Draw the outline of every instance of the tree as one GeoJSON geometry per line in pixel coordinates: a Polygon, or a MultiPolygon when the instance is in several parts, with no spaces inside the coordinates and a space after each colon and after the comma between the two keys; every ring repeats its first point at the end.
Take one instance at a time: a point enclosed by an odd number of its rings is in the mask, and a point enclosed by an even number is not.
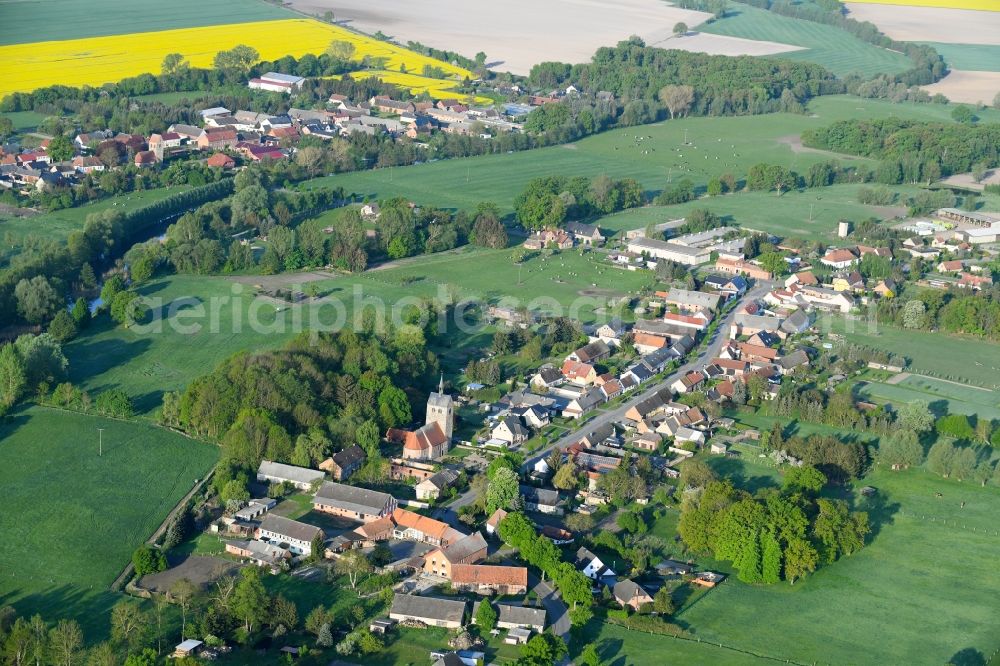
{"type": "MultiPolygon", "coordinates": [[[[694,100],[694,88],[688,85],[667,85],[660,89],[658,96],[660,100],[668,110],[672,120],[678,116],[686,114],[690,108],[694,100]]],[[[683,31],[686,32],[686,25],[683,31]]]]}
{"type": "Polygon", "coordinates": [[[281,626],[287,631],[294,631],[298,625],[298,611],[294,602],[279,594],[273,601],[270,619],[270,624],[276,627],[281,626]]]}
{"type": "Polygon", "coordinates": [[[13,121],[9,117],[3,116],[0,119],[0,141],[4,141],[13,134],[14,128],[13,121]]]}
{"type": "Polygon", "coordinates": [[[688,31],[688,27],[686,23],[682,22],[677,22],[673,28],[673,34],[678,36],[686,34],[688,31]]]}
{"type": "Polygon", "coordinates": [[[568,651],[565,642],[559,637],[552,634],[546,633],[533,636],[521,649],[521,656],[517,663],[527,666],[550,666],[559,662],[568,651]]]}
{"type": "Polygon", "coordinates": [[[167,563],[163,554],[160,550],[148,545],[143,545],[134,551],[132,558],[134,568],[137,575],[140,576],[163,571],[167,568],[167,563]]]}
{"type": "Polygon", "coordinates": [[[919,466],[923,459],[923,450],[916,432],[908,429],[899,429],[894,431],[889,438],[881,440],[878,453],[878,458],[881,463],[888,466],[893,470],[906,469],[912,466],[919,466]]]}
{"type": "Polygon", "coordinates": [[[381,391],[378,399],[379,411],[384,427],[390,428],[407,423],[412,419],[410,405],[405,393],[400,388],[390,385],[381,391]]]}
{"type": "Polygon", "coordinates": [[[518,509],[520,502],[519,477],[516,472],[506,467],[502,467],[491,477],[487,489],[487,513],[491,514],[497,509],[518,509]]]}
{"type": "Polygon", "coordinates": [[[257,50],[249,46],[240,44],[229,50],[221,51],[217,53],[213,61],[213,66],[217,69],[222,70],[234,76],[245,76],[250,69],[260,58],[259,54],[257,50]]]}
{"type": "Polygon", "coordinates": [[[788,468],[785,474],[784,484],[785,491],[802,492],[814,495],[819,493],[827,482],[826,476],[820,471],[814,467],[810,466],[788,468]]]}
{"type": "Polygon", "coordinates": [[[818,554],[814,547],[805,539],[798,538],[790,541],[784,552],[785,562],[785,577],[792,584],[797,580],[814,571],[818,564],[818,554]]]}
{"type": "Polygon", "coordinates": [[[683,488],[696,487],[694,488],[704,487],[717,478],[714,472],[703,460],[697,459],[689,459],[684,461],[679,465],[680,475],[680,486],[683,488]]]}
{"type": "Polygon", "coordinates": [[[119,601],[112,609],[111,616],[111,640],[120,647],[129,652],[138,650],[145,641],[149,628],[149,619],[137,603],[130,600],[119,601]]]}
{"type": "Polygon", "coordinates": [[[787,272],[789,264],[784,259],[784,255],[779,252],[767,252],[759,256],[758,260],[762,268],[769,272],[775,277],[780,276],[787,272]]]}
{"type": "Polygon", "coordinates": [[[926,306],[921,300],[914,299],[907,302],[904,306],[901,318],[902,323],[905,328],[916,329],[920,329],[925,327],[926,319],[926,306]]]}
{"type": "Polygon", "coordinates": [[[65,135],[59,134],[51,139],[46,150],[50,158],[56,162],[60,162],[72,159],[75,154],[75,149],[71,140],[65,135]]]}
{"type": "Polygon", "coordinates": [[[53,664],[57,666],[72,666],[83,644],[83,635],[79,624],[74,620],[64,620],[59,621],[56,626],[49,630],[48,649],[53,664]]]}
{"type": "Polygon", "coordinates": [[[673,615],[676,609],[670,589],[666,586],[662,586],[654,596],[653,605],[653,609],[657,614],[669,616],[673,615]]]}
{"type": "Polygon", "coordinates": [[[198,587],[187,578],[182,578],[174,583],[171,587],[169,593],[171,599],[180,607],[182,618],[181,640],[183,641],[186,636],[186,622],[187,614],[191,607],[198,592],[198,587]]]}
{"type": "Polygon", "coordinates": [[[377,423],[373,420],[367,420],[357,428],[355,435],[358,445],[363,449],[369,457],[375,457],[381,454],[379,446],[381,439],[377,423]]]}
{"type": "Polygon", "coordinates": [[[331,624],[328,622],[322,624],[319,629],[316,642],[319,647],[327,648],[333,646],[334,642],[332,633],[331,624]]]}
{"type": "Polygon", "coordinates": [[[78,331],[88,326],[91,320],[89,307],[85,299],[81,298],[77,299],[71,312],[71,315],[78,331]]]}
{"type": "Polygon", "coordinates": [[[69,312],[61,309],[56,314],[49,325],[48,332],[54,339],[61,343],[71,340],[77,333],[77,329],[76,324],[69,312]]]}
{"type": "Polygon", "coordinates": [[[63,307],[63,299],[45,276],[38,275],[30,279],[23,279],[18,282],[14,290],[18,313],[28,322],[34,324],[44,323],[52,318],[58,310],[63,307]]]}
{"type": "Polygon", "coordinates": [[[571,490],[579,487],[579,477],[577,469],[573,462],[568,461],[559,466],[553,478],[552,483],[555,488],[562,490],[571,490]]]}
{"type": "Polygon", "coordinates": [[[127,290],[116,293],[110,304],[110,312],[111,316],[114,321],[127,327],[141,319],[145,311],[145,306],[137,293],[131,290],[127,290]]]}
{"type": "Polygon", "coordinates": [[[971,124],[975,122],[977,118],[970,107],[966,105],[958,105],[952,110],[951,115],[952,119],[960,123],[967,124],[971,124]]]}
{"type": "Polygon", "coordinates": [[[486,634],[490,633],[495,627],[498,619],[498,614],[487,597],[480,604],[476,614],[476,624],[480,629],[481,633],[486,634]]]}
{"type": "Polygon", "coordinates": [[[914,432],[920,434],[930,431],[934,425],[934,417],[925,401],[913,401],[900,407],[897,414],[897,422],[900,427],[914,432]]]}
{"type": "Polygon", "coordinates": [[[346,61],[351,60],[354,56],[356,52],[356,48],[353,43],[343,40],[332,40],[326,50],[326,53],[337,60],[346,61]]]}
{"type": "Polygon", "coordinates": [[[356,589],[360,577],[372,571],[372,566],[365,555],[357,550],[350,550],[340,556],[335,562],[334,568],[337,573],[348,577],[352,589],[356,589]]]}
{"type": "Polygon", "coordinates": [[[935,428],[939,435],[950,437],[959,440],[972,440],[975,436],[975,431],[968,419],[968,417],[962,414],[951,414],[940,417],[935,424],[935,428]]]}
{"type": "Polygon", "coordinates": [[[509,241],[506,229],[495,212],[487,209],[477,215],[472,231],[471,238],[472,242],[480,246],[495,249],[502,249],[506,247],[509,241]]]}
{"type": "Polygon", "coordinates": [[[583,666],[600,666],[601,662],[600,656],[594,643],[590,642],[584,647],[579,656],[577,662],[583,666]]]}
{"type": "Polygon", "coordinates": [[[313,608],[307,616],[305,622],[305,630],[318,636],[321,631],[323,626],[331,624],[335,619],[333,613],[322,605],[313,608]]]}
{"type": "Polygon", "coordinates": [[[190,67],[190,63],[186,60],[185,56],[179,53],[170,53],[165,56],[161,65],[161,73],[166,76],[186,74],[190,67]]]}
{"type": "Polygon", "coordinates": [[[27,372],[24,361],[18,353],[13,343],[0,346],[0,406],[11,407],[19,400],[27,383],[27,372]]]}
{"type": "Polygon", "coordinates": [[[260,578],[260,573],[258,567],[246,567],[240,571],[240,577],[233,591],[231,605],[233,615],[243,622],[244,628],[248,633],[252,633],[254,626],[265,621],[271,606],[268,594],[260,578]]]}

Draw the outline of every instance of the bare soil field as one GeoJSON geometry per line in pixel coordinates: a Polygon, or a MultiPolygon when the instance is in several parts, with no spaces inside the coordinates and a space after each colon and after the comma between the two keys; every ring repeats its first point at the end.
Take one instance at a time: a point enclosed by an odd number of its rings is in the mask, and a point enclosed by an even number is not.
{"type": "Polygon", "coordinates": [[[922,87],[931,94],[941,93],[953,102],[970,103],[975,104],[981,102],[987,104],[991,103],[1000,90],[1000,72],[970,71],[953,70],[938,82],[922,87]]]}
{"type": "Polygon", "coordinates": [[[611,2],[596,0],[511,0],[501,3],[484,0],[468,0],[458,3],[448,0],[428,0],[418,3],[400,0],[294,0],[289,3],[297,11],[319,15],[332,11],[337,22],[370,34],[380,30],[398,42],[417,41],[432,47],[454,51],[470,57],[481,51],[486,53],[493,69],[527,75],[533,65],[541,61],[587,62],[598,47],[612,45],[635,34],[652,44],[670,37],[675,23],[684,22],[692,29],[710,17],[707,13],[673,7],[660,0],[618,0],[611,2]]]}
{"type": "Polygon", "coordinates": [[[1000,185],[1000,169],[994,169],[986,172],[986,176],[978,183],[974,180],[971,173],[956,174],[940,181],[945,185],[980,191],[984,190],[985,185],[991,185],[995,184],[1000,185]]]}
{"type": "Polygon", "coordinates": [[[885,5],[848,2],[850,17],[860,21],[870,21],[891,38],[906,41],[925,41],[960,44],[977,44],[1000,45],[1000,12],[928,7],[885,5]]]}
{"type": "Polygon", "coordinates": [[[804,47],[768,41],[760,41],[729,36],[698,32],[691,32],[682,36],[672,36],[662,41],[649,45],[670,49],[675,49],[693,52],[700,52],[715,55],[738,56],[742,55],[757,56],[763,56],[799,50],[803,50],[804,47]]]}

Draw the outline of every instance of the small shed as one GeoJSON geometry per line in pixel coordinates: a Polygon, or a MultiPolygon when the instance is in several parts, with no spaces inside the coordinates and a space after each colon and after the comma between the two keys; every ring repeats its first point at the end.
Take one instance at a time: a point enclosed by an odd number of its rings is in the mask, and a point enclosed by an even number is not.
{"type": "Polygon", "coordinates": [[[187,639],[175,647],[174,657],[186,657],[198,655],[204,645],[202,641],[193,639],[187,639]]]}
{"type": "Polygon", "coordinates": [[[380,618],[372,621],[368,629],[374,634],[386,634],[390,628],[394,625],[393,621],[387,618],[380,618]]]}
{"type": "Polygon", "coordinates": [[[509,630],[507,635],[504,640],[505,644],[516,645],[522,645],[528,642],[532,634],[532,630],[525,628],[517,627],[509,630]]]}

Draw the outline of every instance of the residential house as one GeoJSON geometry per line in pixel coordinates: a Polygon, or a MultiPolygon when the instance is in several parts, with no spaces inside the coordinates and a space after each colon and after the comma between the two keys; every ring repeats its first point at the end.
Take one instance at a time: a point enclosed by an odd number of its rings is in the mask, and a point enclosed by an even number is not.
{"type": "Polygon", "coordinates": [[[586,345],[578,349],[569,355],[567,359],[583,363],[592,364],[610,356],[611,352],[609,345],[602,340],[597,340],[586,345]]]}
{"type": "Polygon", "coordinates": [[[239,141],[238,133],[234,129],[224,128],[206,128],[197,138],[196,143],[201,150],[223,150],[234,148],[239,141]]]}
{"type": "Polygon", "coordinates": [[[740,275],[713,274],[706,277],[703,282],[704,286],[715,291],[720,292],[729,297],[735,296],[739,296],[746,292],[748,285],[747,281],[740,275]]]}
{"type": "Polygon", "coordinates": [[[449,629],[458,629],[463,626],[467,605],[466,601],[402,594],[395,594],[388,617],[399,622],[410,621],[420,622],[429,626],[443,627],[449,629]]]}
{"type": "Polygon", "coordinates": [[[521,422],[517,417],[511,416],[506,416],[498,421],[497,425],[491,430],[491,438],[505,442],[511,446],[518,446],[530,438],[530,432],[521,422]]]}
{"type": "Polygon", "coordinates": [[[618,347],[621,343],[621,339],[629,328],[622,322],[620,318],[615,317],[610,321],[596,327],[590,337],[590,341],[601,340],[611,347],[618,347]]]}
{"type": "Polygon", "coordinates": [[[801,309],[798,309],[791,313],[780,325],[780,331],[787,335],[793,335],[801,333],[809,329],[812,324],[812,320],[807,312],[801,309]]]}
{"type": "Polygon", "coordinates": [[[261,482],[274,483],[287,483],[301,490],[310,490],[313,484],[325,479],[325,472],[317,470],[264,460],[260,465],[257,472],[257,480],[261,482]]]}
{"type": "Polygon", "coordinates": [[[492,535],[496,533],[499,527],[500,523],[506,516],[508,512],[498,508],[491,515],[487,520],[485,524],[485,528],[488,534],[492,535]]]}
{"type": "Polygon", "coordinates": [[[663,388],[634,405],[626,411],[625,418],[634,422],[637,422],[649,417],[665,411],[667,407],[672,401],[673,395],[669,389],[663,388]]]}
{"type": "Polygon", "coordinates": [[[865,280],[858,271],[852,271],[849,273],[834,277],[832,281],[832,286],[835,292],[855,292],[860,293],[864,291],[865,287],[865,280]]]}
{"type": "Polygon", "coordinates": [[[784,356],[776,362],[781,375],[786,375],[791,373],[796,369],[800,367],[808,366],[809,362],[809,356],[804,350],[797,350],[784,356]]]}
{"type": "Polygon", "coordinates": [[[562,367],[562,373],[565,379],[578,384],[585,385],[593,384],[597,377],[596,369],[590,364],[572,360],[567,358],[562,367]]]}
{"type": "Polygon", "coordinates": [[[670,339],[666,336],[637,331],[633,336],[633,347],[641,354],[646,354],[669,346],[670,339]]]}
{"type": "Polygon", "coordinates": [[[236,163],[234,159],[228,155],[220,152],[214,154],[206,160],[206,166],[213,168],[219,168],[225,170],[231,169],[235,167],[236,163]]]}
{"type": "Polygon", "coordinates": [[[320,469],[329,472],[332,478],[337,481],[345,481],[355,472],[364,465],[366,458],[366,453],[361,447],[356,444],[341,451],[319,464],[320,469]]]}
{"type": "Polygon", "coordinates": [[[397,507],[397,500],[389,494],[328,481],[320,487],[313,499],[314,510],[339,516],[363,522],[370,522],[391,514],[397,507]]]}
{"type": "Polygon", "coordinates": [[[663,320],[676,326],[695,332],[700,332],[705,330],[711,322],[711,313],[706,310],[700,310],[692,314],[683,314],[668,312],[664,315],[663,320]]]}
{"type": "Polygon", "coordinates": [[[530,383],[533,388],[550,388],[558,385],[564,382],[565,378],[563,374],[559,369],[555,368],[550,365],[547,365],[540,368],[531,379],[530,383]]]}
{"type": "Polygon", "coordinates": [[[595,407],[604,402],[604,395],[600,389],[593,388],[584,392],[577,397],[571,399],[567,405],[562,410],[561,415],[565,418],[569,418],[578,419],[595,407]]]}
{"type": "Polygon", "coordinates": [[[895,297],[897,291],[895,282],[889,278],[881,280],[876,286],[872,288],[872,292],[883,298],[891,298],[895,297]]]}
{"type": "Polygon", "coordinates": [[[520,485],[520,492],[526,510],[555,515],[561,514],[559,493],[553,490],[538,488],[532,486],[520,485]]]}
{"type": "Polygon", "coordinates": [[[487,595],[514,595],[527,593],[527,568],[522,566],[500,566],[465,564],[453,564],[451,570],[451,584],[455,589],[487,595]]]}
{"type": "Polygon", "coordinates": [[[562,229],[545,229],[534,233],[522,244],[526,249],[539,250],[549,247],[555,247],[559,249],[569,249],[573,247],[573,237],[562,229]]]}
{"type": "Polygon", "coordinates": [[[835,269],[844,269],[850,267],[858,261],[858,258],[854,251],[847,249],[830,249],[820,260],[821,263],[835,269]]]}
{"type": "Polygon", "coordinates": [[[144,150],[136,153],[134,159],[134,165],[138,168],[146,168],[154,166],[157,162],[156,154],[152,151],[144,150]]]}
{"type": "Polygon", "coordinates": [[[637,612],[646,604],[651,604],[653,600],[652,596],[638,584],[633,581],[625,579],[616,583],[613,588],[613,594],[615,599],[623,608],[630,607],[633,611],[637,612]]]}
{"type": "Polygon", "coordinates": [[[394,100],[386,96],[377,96],[370,99],[370,105],[382,113],[398,115],[408,112],[412,113],[416,110],[411,102],[394,100]]]}
{"type": "Polygon", "coordinates": [[[962,272],[959,280],[955,285],[960,288],[967,288],[978,291],[984,288],[989,288],[994,284],[990,274],[983,274],[977,275],[966,272],[962,272]]]}
{"type": "Polygon", "coordinates": [[[571,235],[576,242],[587,246],[604,244],[605,239],[597,225],[586,224],[574,221],[566,222],[565,231],[571,235]]]}
{"type": "Polygon", "coordinates": [[[437,548],[425,555],[424,573],[437,575],[451,580],[453,566],[457,564],[473,564],[480,561],[486,557],[487,549],[487,544],[481,533],[477,531],[472,534],[447,545],[437,548]]]}
{"type": "Polygon", "coordinates": [[[312,541],[317,538],[325,538],[325,534],[321,528],[271,513],[267,513],[256,533],[257,539],[284,547],[294,554],[299,555],[310,554],[312,541]]]}
{"type": "Polygon", "coordinates": [[[616,576],[615,572],[608,567],[598,556],[584,547],[580,547],[576,554],[576,565],[577,569],[590,579],[595,581],[614,584],[616,576]]]}
{"type": "Polygon", "coordinates": [[[85,174],[104,171],[105,167],[104,163],[98,158],[93,156],[78,156],[73,159],[71,163],[74,170],[80,173],[85,174]]]}
{"type": "Polygon", "coordinates": [[[763,362],[768,363],[772,362],[780,356],[778,350],[771,347],[747,343],[738,343],[738,347],[741,355],[741,360],[753,363],[763,362]]]}
{"type": "Polygon", "coordinates": [[[398,539],[408,540],[431,544],[440,547],[446,547],[459,542],[466,538],[464,534],[442,522],[404,509],[396,508],[389,517],[393,523],[392,536],[398,539]]]}
{"type": "Polygon", "coordinates": [[[940,273],[956,273],[962,271],[964,268],[964,262],[960,260],[953,260],[949,261],[945,261],[938,263],[936,270],[940,273]]]}
{"type": "Polygon", "coordinates": [[[671,385],[671,389],[677,393],[686,393],[695,390],[705,381],[705,376],[700,372],[694,371],[677,380],[671,385]]]}
{"type": "Polygon", "coordinates": [[[459,474],[453,470],[445,469],[418,483],[415,487],[416,496],[418,500],[435,500],[439,498],[442,492],[446,490],[455,484],[459,478],[459,474]]]}
{"type": "Polygon", "coordinates": [[[550,416],[548,410],[536,405],[516,407],[510,410],[512,415],[523,420],[524,423],[531,428],[538,429],[550,424],[550,416]]]}

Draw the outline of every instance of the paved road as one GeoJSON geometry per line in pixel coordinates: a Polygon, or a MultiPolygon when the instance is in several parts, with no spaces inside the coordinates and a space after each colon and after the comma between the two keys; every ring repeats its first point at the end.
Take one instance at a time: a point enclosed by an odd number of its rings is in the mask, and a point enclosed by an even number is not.
{"type": "MultiPolygon", "coordinates": [[[[716,329],[713,337],[707,346],[698,355],[690,357],[674,372],[655,384],[651,384],[633,397],[614,408],[600,413],[580,428],[570,431],[562,437],[534,452],[530,458],[525,461],[524,468],[528,469],[539,460],[544,458],[556,447],[565,448],[604,425],[622,420],[626,412],[633,406],[663,388],[668,387],[679,378],[693,370],[700,369],[712,358],[716,357],[728,339],[728,330],[739,308],[735,306],[725,317],[716,329]]],[[[438,510],[433,517],[457,527],[462,527],[458,520],[458,509],[475,501],[475,495],[468,491],[444,508],[438,510]]],[[[760,282],[743,297],[743,301],[760,298],[773,288],[772,283],[760,282]]]]}

